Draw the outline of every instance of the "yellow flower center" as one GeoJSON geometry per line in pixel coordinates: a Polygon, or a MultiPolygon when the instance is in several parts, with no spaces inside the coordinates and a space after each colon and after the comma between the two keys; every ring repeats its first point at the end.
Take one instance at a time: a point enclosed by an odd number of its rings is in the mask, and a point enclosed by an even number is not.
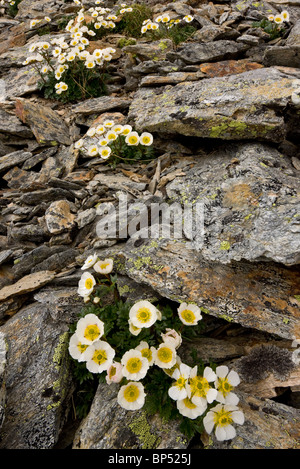
{"type": "Polygon", "coordinates": [[[99,337],[100,333],[100,331],[97,325],[96,324],[94,325],[88,325],[85,330],[84,333],[85,340],[86,339],[90,341],[93,341],[99,337]]]}
{"type": "Polygon", "coordinates": [[[232,423],[233,421],[231,416],[231,412],[223,410],[222,408],[219,412],[215,412],[214,415],[214,419],[215,425],[219,425],[222,427],[224,427],[232,423]]]}
{"type": "Polygon", "coordinates": [[[138,140],[139,139],[135,136],[130,136],[128,140],[130,144],[136,144],[138,140]]]}
{"type": "Polygon", "coordinates": [[[124,397],[127,402],[134,402],[138,399],[140,392],[138,387],[133,384],[127,386],[124,392],[124,397]]]}
{"type": "Polygon", "coordinates": [[[77,347],[80,353],[82,353],[87,349],[88,345],[83,344],[79,342],[77,345],[77,347]]]}
{"type": "Polygon", "coordinates": [[[140,307],[137,313],[137,316],[136,316],[140,323],[145,323],[149,322],[152,316],[151,312],[148,308],[144,307],[141,308],[140,307]]]}
{"type": "Polygon", "coordinates": [[[223,395],[224,396],[228,393],[233,389],[233,387],[229,382],[227,378],[219,378],[218,383],[218,388],[217,386],[218,391],[220,391],[223,395]]]}
{"type": "Polygon", "coordinates": [[[190,378],[190,382],[192,394],[201,397],[205,397],[210,387],[208,382],[204,377],[198,376],[193,377],[195,378],[190,378]]]}
{"type": "Polygon", "coordinates": [[[194,323],[196,318],[195,314],[190,310],[186,309],[187,310],[184,310],[180,313],[183,320],[184,320],[188,323],[194,323]]]}
{"type": "Polygon", "coordinates": [[[91,278],[87,278],[85,282],[85,288],[89,290],[90,289],[93,287],[93,282],[91,278]]]}
{"type": "Polygon", "coordinates": [[[173,354],[171,350],[167,347],[161,347],[158,351],[157,356],[160,361],[164,363],[168,363],[172,360],[173,356],[173,354]]]}
{"type": "Polygon", "coordinates": [[[144,136],[142,140],[143,143],[146,144],[150,143],[151,140],[149,136],[144,136]]]}
{"type": "Polygon", "coordinates": [[[185,398],[184,401],[185,406],[190,409],[195,409],[197,407],[189,398],[185,398]]]}
{"type": "Polygon", "coordinates": [[[127,369],[129,373],[137,373],[141,370],[142,366],[142,361],[137,357],[133,357],[128,360],[126,364],[126,369],[127,369]]]}
{"type": "MultiPolygon", "coordinates": [[[[101,269],[106,269],[109,265],[109,263],[101,263],[100,266],[101,269]]],[[[107,150],[103,150],[103,153],[101,154],[106,155],[108,154],[108,151],[107,150]]]]}
{"type": "Polygon", "coordinates": [[[176,380],[176,385],[179,389],[183,389],[185,386],[187,379],[182,376],[181,375],[177,381],[176,380]]]}
{"type": "Polygon", "coordinates": [[[103,350],[99,349],[101,350],[95,350],[92,360],[98,364],[99,366],[107,361],[107,355],[105,350],[103,350]]]}

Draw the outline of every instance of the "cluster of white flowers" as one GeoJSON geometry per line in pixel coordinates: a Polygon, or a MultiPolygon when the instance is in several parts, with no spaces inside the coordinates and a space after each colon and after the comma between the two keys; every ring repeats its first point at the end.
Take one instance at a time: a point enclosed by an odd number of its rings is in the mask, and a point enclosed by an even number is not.
{"type": "Polygon", "coordinates": [[[144,21],[141,29],[141,33],[144,34],[150,31],[154,31],[159,29],[161,25],[163,25],[168,29],[169,29],[183,21],[187,23],[189,23],[193,21],[193,16],[189,15],[184,16],[181,20],[180,18],[175,19],[171,19],[169,15],[167,14],[163,14],[156,17],[152,22],[151,18],[144,21]]]}
{"type": "MultiPolygon", "coordinates": [[[[137,346],[126,351],[119,361],[115,360],[116,352],[104,337],[105,324],[96,314],[90,313],[79,320],[69,343],[69,352],[72,357],[80,362],[85,362],[88,370],[92,373],[99,373],[106,372],[106,380],[107,384],[120,383],[117,401],[122,408],[133,411],[140,409],[144,406],[146,395],[145,388],[142,382],[152,366],[156,366],[163,370],[173,381],[168,391],[169,397],[176,402],[177,411],[183,416],[193,420],[202,415],[205,430],[210,434],[214,430],[218,441],[233,439],[236,435],[234,424],[244,424],[244,414],[237,406],[239,398],[233,391],[240,382],[238,374],[226,366],[217,366],[215,371],[210,367],[205,367],[203,373],[199,373],[197,366],[192,367],[182,362],[177,352],[182,343],[182,338],[180,333],[173,329],[168,328],[161,335],[161,341],[157,347],[151,346],[143,339],[137,346]],[[215,407],[210,406],[215,402],[215,407]]],[[[150,328],[158,321],[162,320],[162,313],[150,302],[146,300],[137,301],[130,309],[128,318],[129,330],[135,337],[145,328],[150,328]]],[[[95,276],[87,271],[92,267],[95,272],[105,274],[111,273],[113,269],[113,259],[100,260],[95,253],[88,257],[82,267],[83,273],[79,282],[78,293],[85,298],[90,297],[96,284],[95,276]]],[[[184,325],[195,326],[202,317],[198,306],[191,303],[181,303],[177,310],[178,316],[184,325]]]]}
{"type": "Polygon", "coordinates": [[[285,22],[289,22],[289,15],[288,11],[285,10],[280,13],[281,14],[274,15],[270,15],[268,16],[268,20],[275,23],[276,24],[281,24],[285,22]]]}
{"type": "Polygon", "coordinates": [[[110,145],[122,136],[125,137],[125,143],[129,146],[137,146],[140,144],[144,146],[150,146],[153,142],[153,135],[147,132],[139,133],[133,130],[131,125],[125,125],[117,124],[112,120],[107,119],[101,124],[89,128],[86,134],[87,137],[96,138],[98,142],[87,147],[86,147],[84,138],[79,139],[73,146],[77,149],[85,149],[88,153],[89,156],[99,156],[103,159],[108,159],[112,153],[112,149],[110,145]]]}

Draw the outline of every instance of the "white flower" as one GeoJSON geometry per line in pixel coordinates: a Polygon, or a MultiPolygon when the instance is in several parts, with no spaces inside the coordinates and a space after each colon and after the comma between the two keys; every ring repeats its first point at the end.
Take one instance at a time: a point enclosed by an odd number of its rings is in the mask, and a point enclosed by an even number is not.
{"type": "Polygon", "coordinates": [[[144,327],[148,328],[152,326],[156,322],[157,318],[157,311],[156,307],[152,305],[149,301],[143,300],[138,302],[132,306],[129,312],[129,318],[134,326],[138,328],[144,328],[144,327]]]}
{"type": "Polygon", "coordinates": [[[193,17],[191,15],[188,15],[184,16],[183,20],[184,20],[188,23],[193,21],[193,17]]]}
{"type": "Polygon", "coordinates": [[[121,364],[117,362],[113,362],[107,370],[106,380],[107,384],[115,383],[119,383],[123,378],[122,370],[122,366],[121,364]]]}
{"type": "Polygon", "coordinates": [[[75,144],[74,147],[77,149],[83,148],[82,147],[84,143],[84,140],[83,139],[79,139],[75,144]]]}
{"type": "Polygon", "coordinates": [[[106,146],[100,149],[100,154],[101,158],[105,159],[109,158],[110,155],[112,150],[111,149],[110,147],[106,146]]]}
{"type": "Polygon", "coordinates": [[[94,276],[86,272],[84,273],[83,273],[79,282],[78,289],[77,291],[80,296],[87,296],[91,294],[96,283],[94,276]]]}
{"type": "Polygon", "coordinates": [[[179,368],[174,371],[173,375],[173,379],[175,379],[176,380],[169,389],[168,392],[169,396],[174,400],[181,400],[185,399],[188,395],[186,387],[188,383],[188,379],[190,375],[191,369],[191,367],[187,365],[182,363],[179,368]]]}
{"type": "Polygon", "coordinates": [[[117,400],[121,407],[127,410],[137,410],[142,408],[144,404],[146,395],[144,391],[144,386],[139,382],[129,382],[128,384],[121,387],[118,393],[117,400]]]}
{"type": "Polygon", "coordinates": [[[128,321],[129,327],[129,331],[130,331],[132,335],[137,336],[142,330],[141,328],[135,327],[132,323],[130,319],[128,321]]]}
{"type": "Polygon", "coordinates": [[[281,15],[279,14],[277,15],[275,15],[274,20],[274,21],[276,24],[280,24],[283,23],[283,19],[281,15]]]}
{"type": "Polygon", "coordinates": [[[281,15],[283,19],[283,21],[288,22],[289,22],[289,17],[290,19],[288,11],[285,10],[281,12],[281,15]]]}
{"type": "Polygon", "coordinates": [[[236,436],[236,431],[232,424],[233,423],[243,425],[244,421],[244,415],[242,411],[240,411],[238,407],[231,405],[224,405],[220,404],[209,410],[209,411],[203,420],[204,428],[209,435],[215,427],[215,434],[218,441],[230,440],[236,436]]]}
{"type": "Polygon", "coordinates": [[[173,329],[167,328],[165,333],[162,333],[161,335],[162,339],[164,342],[168,342],[172,344],[175,349],[179,348],[182,342],[182,339],[180,334],[178,333],[173,329]]]}
{"type": "Polygon", "coordinates": [[[168,343],[161,343],[158,348],[157,351],[155,359],[155,364],[161,368],[165,369],[163,368],[169,369],[173,367],[175,365],[176,361],[176,350],[168,343]]]}
{"type": "Polygon", "coordinates": [[[102,147],[106,147],[108,144],[109,143],[107,139],[103,137],[98,141],[98,142],[101,148],[102,147]]]}
{"type": "Polygon", "coordinates": [[[216,398],[217,401],[226,404],[237,405],[239,399],[237,395],[231,391],[240,383],[240,379],[237,372],[231,370],[230,372],[228,367],[224,365],[216,367],[216,376],[217,378],[214,384],[218,392],[216,398]]]}
{"type": "Polygon", "coordinates": [[[206,407],[207,403],[212,403],[216,399],[218,391],[214,388],[211,387],[209,383],[216,381],[216,375],[210,367],[205,367],[203,374],[203,376],[198,375],[197,370],[197,365],[191,371],[187,388],[188,396],[194,404],[199,405],[206,407]]]}
{"type": "Polygon", "coordinates": [[[104,274],[108,274],[112,272],[113,268],[113,259],[111,259],[107,258],[109,259],[105,259],[102,261],[100,260],[94,264],[94,270],[98,273],[104,274]]]}
{"type": "Polygon", "coordinates": [[[90,137],[91,137],[95,136],[96,132],[96,128],[95,127],[91,127],[87,130],[86,134],[90,137]]]}
{"type": "Polygon", "coordinates": [[[115,132],[117,135],[122,133],[124,128],[121,124],[115,124],[112,128],[111,130],[115,132]]]}
{"type": "Polygon", "coordinates": [[[97,156],[99,152],[98,147],[95,145],[91,145],[88,149],[88,155],[91,156],[97,156]]]}
{"type": "Polygon", "coordinates": [[[153,138],[152,134],[147,132],[143,132],[140,136],[140,142],[142,145],[149,146],[153,143],[153,138]]]}
{"type": "Polygon", "coordinates": [[[196,305],[192,304],[182,303],[178,309],[178,313],[179,317],[183,324],[190,326],[196,325],[198,322],[202,317],[200,308],[196,305]]]}
{"type": "Polygon", "coordinates": [[[124,135],[128,135],[132,130],[132,126],[131,126],[127,124],[128,125],[124,125],[123,128],[122,134],[124,135]]]}
{"type": "Polygon", "coordinates": [[[86,68],[91,69],[95,67],[95,63],[94,60],[87,60],[85,63],[86,68]]]}
{"type": "Polygon", "coordinates": [[[97,260],[97,254],[93,254],[93,255],[88,256],[84,263],[84,265],[80,268],[83,270],[85,270],[93,266],[97,260]]]}
{"type": "Polygon", "coordinates": [[[105,127],[101,124],[97,126],[96,129],[96,134],[98,135],[102,135],[105,131],[105,127]]]}
{"type": "Polygon", "coordinates": [[[80,362],[86,361],[85,357],[87,357],[85,353],[89,345],[85,344],[82,343],[79,339],[76,333],[74,333],[71,337],[69,342],[69,346],[68,349],[71,356],[73,358],[80,362]]]}
{"type": "Polygon", "coordinates": [[[114,125],[114,121],[112,120],[108,120],[108,119],[104,121],[103,125],[107,128],[112,128],[114,125]]]}
{"type": "Polygon", "coordinates": [[[162,23],[166,23],[170,21],[170,19],[169,15],[166,14],[162,16],[162,21],[161,19],[162,23]]]}
{"type": "Polygon", "coordinates": [[[106,370],[112,365],[115,354],[115,350],[105,341],[98,340],[93,343],[86,351],[86,366],[89,371],[93,373],[101,373],[106,370]]]}
{"type": "Polygon", "coordinates": [[[273,20],[274,22],[274,15],[269,15],[268,18],[268,20],[272,22],[273,20]]]}
{"type": "Polygon", "coordinates": [[[125,141],[128,145],[133,146],[135,146],[139,144],[140,140],[140,138],[137,132],[133,131],[126,135],[125,141]]]}
{"type": "Polygon", "coordinates": [[[111,130],[107,132],[105,138],[109,141],[113,141],[117,139],[117,134],[112,130],[111,130]]]}
{"type": "Polygon", "coordinates": [[[180,414],[191,419],[195,419],[200,416],[205,412],[206,408],[207,407],[203,408],[201,405],[199,406],[196,405],[187,397],[181,400],[177,400],[176,405],[177,403],[177,408],[180,414]]]}
{"type": "Polygon", "coordinates": [[[131,349],[122,356],[121,363],[123,366],[122,372],[125,377],[130,380],[137,381],[143,379],[146,375],[149,368],[149,363],[147,358],[143,357],[142,353],[138,350],[131,349]]]}
{"type": "Polygon", "coordinates": [[[80,342],[85,345],[90,345],[101,338],[104,333],[104,324],[95,314],[89,313],[79,320],[77,324],[75,332],[80,342]]]}
{"type": "Polygon", "coordinates": [[[154,362],[156,351],[156,349],[152,346],[150,347],[147,342],[143,341],[140,342],[140,343],[135,349],[140,351],[143,357],[148,359],[149,365],[150,366],[152,366],[154,362]]]}

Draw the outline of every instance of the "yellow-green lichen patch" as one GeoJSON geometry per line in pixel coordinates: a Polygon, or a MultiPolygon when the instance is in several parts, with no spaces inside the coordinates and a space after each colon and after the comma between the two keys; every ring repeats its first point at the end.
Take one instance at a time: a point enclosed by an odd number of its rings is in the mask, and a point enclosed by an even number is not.
{"type": "Polygon", "coordinates": [[[227,241],[222,241],[220,245],[220,249],[223,250],[229,250],[230,248],[230,243],[227,241]]]}
{"type": "Polygon", "coordinates": [[[160,438],[151,432],[151,428],[147,420],[145,412],[142,412],[138,417],[133,419],[129,426],[131,430],[137,437],[139,441],[142,446],[142,449],[154,449],[158,446],[160,442],[160,438]]]}

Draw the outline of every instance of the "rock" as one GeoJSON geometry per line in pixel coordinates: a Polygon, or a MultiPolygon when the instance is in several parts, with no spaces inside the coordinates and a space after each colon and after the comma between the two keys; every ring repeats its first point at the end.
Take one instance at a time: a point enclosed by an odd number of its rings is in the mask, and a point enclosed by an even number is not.
{"type": "Polygon", "coordinates": [[[2,133],[16,135],[25,138],[32,138],[33,134],[28,127],[20,123],[19,119],[15,115],[8,112],[0,105],[0,132],[2,133]]]}
{"type": "Polygon", "coordinates": [[[101,383],[98,388],[89,413],[78,429],[74,438],[73,449],[166,449],[170,448],[175,449],[183,449],[187,448],[188,441],[185,437],[178,429],[176,423],[164,422],[156,416],[148,417],[143,410],[133,412],[122,409],[117,402],[117,395],[119,386],[114,384],[109,385],[101,383]]]}
{"type": "Polygon", "coordinates": [[[77,254],[76,250],[72,248],[65,248],[60,252],[52,255],[40,263],[34,266],[31,271],[33,273],[48,270],[54,272],[59,272],[63,269],[74,263],[75,258],[77,254]]]}
{"type": "Polygon", "coordinates": [[[3,92],[0,91],[0,102],[7,101],[13,101],[17,97],[21,97],[38,91],[39,89],[38,84],[41,78],[37,71],[31,66],[25,66],[21,68],[11,68],[6,74],[2,76],[1,82],[3,83],[2,88],[3,88],[3,92]]]}
{"type": "Polygon", "coordinates": [[[5,375],[6,361],[7,349],[7,345],[5,340],[5,336],[3,332],[0,332],[0,430],[1,428],[4,420],[5,414],[6,394],[5,375]]]}
{"type": "Polygon", "coordinates": [[[27,224],[23,226],[13,226],[10,232],[11,238],[15,241],[23,242],[30,241],[36,243],[40,243],[44,241],[48,238],[48,234],[45,231],[42,226],[37,225],[33,224],[27,224]]]}
{"type": "Polygon", "coordinates": [[[75,224],[75,215],[72,214],[70,210],[70,205],[68,201],[64,200],[59,200],[51,203],[45,214],[45,219],[47,228],[51,234],[59,234],[65,231],[71,230],[75,224]]]}
{"type": "Polygon", "coordinates": [[[46,271],[42,271],[27,275],[18,281],[14,284],[3,287],[0,291],[0,301],[5,300],[15,295],[21,295],[25,293],[33,291],[40,288],[45,285],[53,279],[55,275],[54,272],[46,271]]]}
{"type": "Polygon", "coordinates": [[[71,111],[73,114],[83,116],[81,115],[99,114],[113,110],[122,110],[128,108],[131,100],[124,98],[120,97],[108,96],[103,96],[99,98],[92,98],[79,103],[72,106],[71,111]]]}
{"type": "Polygon", "coordinates": [[[235,75],[241,73],[243,73],[247,71],[254,70],[259,68],[263,68],[263,65],[253,62],[252,62],[247,59],[242,59],[240,60],[235,60],[219,61],[215,63],[205,63],[200,65],[200,71],[205,74],[205,77],[209,78],[213,78],[217,76],[235,75]]]}
{"type": "Polygon", "coordinates": [[[226,153],[221,150],[215,152],[213,163],[209,156],[203,158],[184,176],[177,178],[166,186],[167,195],[172,200],[181,202],[183,206],[192,206],[195,201],[203,205],[203,213],[204,233],[201,233],[200,250],[203,256],[212,261],[225,262],[245,260],[254,261],[265,258],[287,265],[297,265],[300,261],[300,229],[298,213],[299,200],[297,195],[298,179],[289,158],[280,155],[278,151],[266,145],[249,143],[226,147],[226,153]]]}
{"type": "Polygon", "coordinates": [[[205,449],[268,449],[296,449],[299,445],[299,423],[300,413],[299,409],[293,408],[283,404],[267,399],[260,399],[244,393],[238,393],[240,399],[239,406],[243,412],[245,417],[245,424],[236,426],[237,435],[234,439],[227,442],[218,442],[213,434],[212,435],[202,434],[201,439],[205,449]]]}
{"type": "Polygon", "coordinates": [[[219,40],[217,41],[207,42],[202,44],[192,43],[187,43],[179,46],[176,52],[170,52],[166,54],[166,59],[172,61],[179,59],[183,61],[187,64],[197,64],[203,62],[207,62],[220,60],[233,59],[240,57],[242,53],[248,49],[248,46],[244,44],[239,44],[234,41],[226,40],[219,40]]]}
{"type": "Polygon", "coordinates": [[[78,213],[76,218],[76,222],[78,226],[79,229],[83,228],[84,226],[88,225],[94,221],[96,217],[97,213],[96,214],[96,209],[92,208],[90,208],[78,213]]]}
{"type": "Polygon", "coordinates": [[[43,304],[35,303],[24,308],[1,328],[0,334],[4,334],[8,345],[6,369],[5,368],[6,401],[4,422],[1,429],[1,438],[0,447],[7,449],[51,449],[57,441],[69,410],[70,402],[70,395],[73,389],[68,351],[68,327],[62,316],[58,322],[51,319],[51,306],[43,304]]]}
{"type": "Polygon", "coordinates": [[[16,113],[20,120],[28,125],[31,129],[38,143],[45,145],[56,145],[59,143],[66,145],[70,145],[69,130],[64,120],[60,117],[58,113],[46,106],[37,105],[33,102],[23,98],[18,98],[16,101],[16,113]]]}
{"type": "Polygon", "coordinates": [[[4,155],[6,156],[4,156],[0,157],[0,171],[3,171],[22,163],[28,159],[32,156],[32,153],[21,150],[4,155]]]}
{"type": "Polygon", "coordinates": [[[169,51],[173,50],[173,43],[171,39],[162,39],[158,41],[154,41],[150,43],[140,43],[123,47],[124,52],[132,54],[142,61],[147,60],[153,60],[157,61],[160,60],[164,60],[169,51]]]}
{"type": "Polygon", "coordinates": [[[293,268],[267,262],[239,262],[233,261],[229,264],[223,264],[206,260],[186,243],[179,240],[142,239],[135,248],[137,240],[133,238],[115,252],[110,251],[110,256],[114,258],[117,271],[123,275],[127,275],[139,283],[145,284],[151,287],[163,297],[179,303],[184,302],[195,302],[208,314],[231,322],[238,323],[244,327],[261,330],[291,340],[300,336],[299,305],[297,295],[300,287],[297,265],[293,268]]]}
{"type": "Polygon", "coordinates": [[[300,51],[300,45],[290,46],[272,46],[266,49],[263,58],[263,62],[266,67],[270,67],[276,65],[299,68],[300,66],[300,61],[299,57],[300,51]]]}
{"type": "Polygon", "coordinates": [[[290,101],[291,96],[297,84],[294,78],[284,74],[273,68],[263,68],[230,76],[207,79],[203,79],[198,82],[189,82],[177,85],[152,89],[142,88],[136,92],[129,110],[129,120],[134,123],[136,129],[169,134],[179,134],[188,136],[229,140],[257,139],[278,142],[284,140],[287,130],[283,119],[274,108],[283,110],[290,101]]]}
{"type": "Polygon", "coordinates": [[[21,203],[32,206],[42,202],[51,202],[55,200],[59,200],[64,198],[68,200],[74,199],[70,191],[60,188],[50,188],[50,189],[34,191],[23,194],[20,198],[21,203]]]}
{"type": "Polygon", "coordinates": [[[30,273],[32,269],[46,259],[50,257],[54,254],[59,253],[65,249],[64,247],[50,247],[46,245],[41,245],[36,248],[29,251],[17,258],[12,268],[13,275],[15,280],[20,278],[26,274],[30,273]]]}

